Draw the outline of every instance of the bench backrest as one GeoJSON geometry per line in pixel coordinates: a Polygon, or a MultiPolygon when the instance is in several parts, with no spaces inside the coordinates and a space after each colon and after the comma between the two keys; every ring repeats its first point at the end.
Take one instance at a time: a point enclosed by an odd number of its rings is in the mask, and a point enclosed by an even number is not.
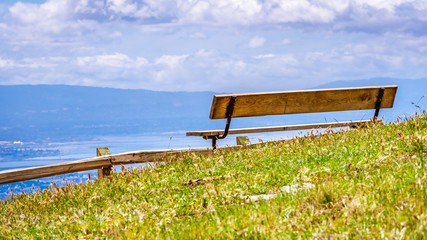
{"type": "Polygon", "coordinates": [[[215,95],[213,101],[210,114],[210,119],[220,119],[227,118],[226,114],[229,103],[232,96],[236,96],[236,99],[232,117],[247,117],[273,115],[307,113],[326,112],[356,110],[375,109],[380,88],[384,88],[384,94],[382,99],[381,108],[392,108],[395,96],[397,90],[397,86],[377,86],[375,87],[367,87],[345,88],[298,91],[272,92],[240,94],[215,95]]]}

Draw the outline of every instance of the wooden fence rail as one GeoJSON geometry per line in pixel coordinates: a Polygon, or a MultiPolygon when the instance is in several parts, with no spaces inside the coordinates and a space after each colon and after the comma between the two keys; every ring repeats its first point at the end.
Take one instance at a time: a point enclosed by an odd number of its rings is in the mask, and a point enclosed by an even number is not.
{"type": "MultiPolygon", "coordinates": [[[[3,184],[17,182],[58,175],[72,173],[82,171],[108,168],[114,165],[121,165],[163,161],[166,157],[177,156],[186,153],[190,153],[205,154],[212,153],[213,150],[209,148],[195,148],[193,149],[161,150],[136,151],[112,155],[95,157],[81,160],[44,166],[8,170],[0,171],[0,184],[3,184]]],[[[233,146],[229,147],[223,147],[220,149],[227,149],[240,148],[237,146],[233,146]]]]}
{"type": "MultiPolygon", "coordinates": [[[[163,161],[168,157],[179,156],[186,153],[205,154],[210,154],[215,151],[228,150],[236,150],[247,147],[259,145],[263,145],[267,142],[256,143],[252,144],[247,137],[240,136],[236,138],[238,146],[230,146],[220,147],[215,150],[211,148],[196,148],[169,150],[149,150],[129,152],[118,154],[110,155],[108,148],[97,148],[97,157],[50,165],[43,166],[0,171],[0,184],[4,184],[36,179],[46,177],[77,172],[98,169],[98,177],[102,177],[108,175],[113,165],[122,165],[163,161]]],[[[283,139],[275,141],[288,141],[291,139],[283,139]]]]}

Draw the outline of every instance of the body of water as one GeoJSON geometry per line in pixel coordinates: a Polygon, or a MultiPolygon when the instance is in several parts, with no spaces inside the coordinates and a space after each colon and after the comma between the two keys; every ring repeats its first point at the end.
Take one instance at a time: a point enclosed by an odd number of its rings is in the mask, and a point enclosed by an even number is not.
{"type": "MultiPolygon", "coordinates": [[[[78,160],[95,157],[97,147],[109,147],[111,154],[116,154],[125,152],[145,150],[168,149],[196,148],[203,147],[211,147],[211,141],[202,139],[201,137],[186,137],[184,132],[177,133],[166,133],[126,136],[101,136],[89,141],[58,142],[44,143],[42,147],[47,147],[50,149],[58,149],[60,153],[58,156],[39,157],[23,159],[13,159],[3,158],[0,162],[1,163],[0,170],[23,168],[49,165],[78,160]]],[[[25,192],[32,192],[45,189],[53,184],[57,186],[64,186],[66,182],[73,182],[77,183],[97,179],[97,170],[86,171],[37,179],[14,183],[0,185],[0,199],[25,192]]],[[[247,134],[253,144],[261,141],[269,141],[289,138],[296,135],[301,135],[306,132],[298,131],[292,132],[278,132],[259,134],[247,134]]],[[[217,142],[219,146],[236,145],[236,135],[231,135],[226,138],[217,142]]],[[[140,166],[145,164],[134,164],[124,166],[128,168],[140,166]]],[[[120,171],[121,166],[115,166],[115,171],[120,171]]],[[[37,148],[37,145],[32,146],[37,148]]]]}

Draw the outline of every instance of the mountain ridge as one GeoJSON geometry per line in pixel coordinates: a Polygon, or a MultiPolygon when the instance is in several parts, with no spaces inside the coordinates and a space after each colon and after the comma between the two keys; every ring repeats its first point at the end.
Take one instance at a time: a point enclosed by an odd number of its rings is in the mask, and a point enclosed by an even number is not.
{"type": "MultiPolygon", "coordinates": [[[[219,129],[223,128],[223,121],[219,120],[213,121],[208,118],[213,95],[218,93],[208,91],[200,92],[171,92],[136,89],[123,89],[96,87],[61,85],[0,85],[0,141],[15,140],[37,140],[71,138],[76,139],[90,138],[97,135],[124,135],[154,132],[197,130],[215,128],[219,129]]],[[[409,115],[418,110],[427,110],[426,100],[421,97],[427,94],[427,80],[423,79],[408,80],[404,79],[375,78],[371,79],[350,81],[337,81],[321,85],[310,89],[388,85],[399,85],[394,108],[381,110],[391,121],[397,116],[409,115]]],[[[278,116],[233,120],[234,127],[250,127],[259,124],[267,125],[297,123],[302,123],[308,118],[300,115],[287,115],[286,117],[278,116]]],[[[317,115],[308,120],[322,121],[323,117],[317,115]]],[[[349,113],[334,113],[332,116],[349,116],[349,113]]]]}

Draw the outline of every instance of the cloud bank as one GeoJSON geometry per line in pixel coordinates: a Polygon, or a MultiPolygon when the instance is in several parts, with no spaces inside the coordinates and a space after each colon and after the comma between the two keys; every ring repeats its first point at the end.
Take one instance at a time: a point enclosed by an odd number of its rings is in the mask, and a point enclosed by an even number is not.
{"type": "Polygon", "coordinates": [[[197,1],[191,0],[151,0],[145,1],[123,0],[49,0],[42,4],[34,4],[18,2],[8,8],[7,12],[2,16],[3,21],[0,25],[3,39],[10,37],[14,41],[32,41],[48,36],[70,40],[98,30],[102,24],[116,24],[120,22],[128,23],[133,25],[148,26],[158,25],[159,28],[163,28],[187,25],[229,26],[270,28],[274,26],[284,26],[298,29],[340,31],[383,33],[388,31],[409,33],[417,35],[425,35],[427,31],[427,2],[423,0],[328,0],[222,0],[201,0],[197,1]]]}
{"type": "Polygon", "coordinates": [[[144,88],[158,90],[192,90],[240,91],[269,90],[288,88],[304,88],[329,81],[375,77],[426,78],[427,70],[423,69],[427,61],[427,2],[423,0],[206,0],[149,0],[145,1],[125,0],[49,0],[40,4],[17,2],[11,5],[0,4],[0,84],[51,83],[129,88],[144,88]]]}

